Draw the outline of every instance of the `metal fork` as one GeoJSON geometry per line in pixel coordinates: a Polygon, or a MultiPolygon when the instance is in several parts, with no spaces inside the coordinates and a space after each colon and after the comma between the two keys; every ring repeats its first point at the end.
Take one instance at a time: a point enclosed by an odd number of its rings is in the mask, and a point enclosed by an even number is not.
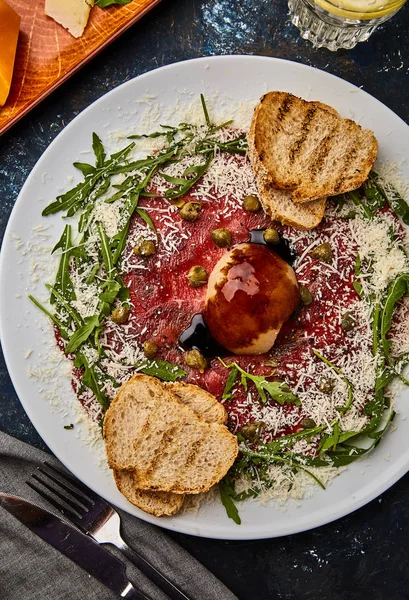
{"type": "Polygon", "coordinates": [[[75,478],[47,462],[43,462],[44,468],[38,467],[31,476],[37,483],[27,481],[28,485],[74,523],[78,528],[92,537],[100,544],[111,544],[115,546],[144,574],[173,600],[189,600],[188,596],[142,556],[130,547],[123,539],[121,535],[119,514],[103,499],[75,478]],[[50,491],[54,496],[45,491],[38,484],[50,491]],[[62,502],[55,498],[59,498],[62,502]]]}

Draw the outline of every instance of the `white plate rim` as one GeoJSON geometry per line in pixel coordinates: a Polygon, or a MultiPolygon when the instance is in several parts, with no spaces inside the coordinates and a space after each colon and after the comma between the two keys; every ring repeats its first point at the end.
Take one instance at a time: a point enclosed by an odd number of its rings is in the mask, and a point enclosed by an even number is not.
{"type": "MultiPolygon", "coordinates": [[[[402,477],[409,469],[409,450],[393,461],[392,467],[386,470],[382,479],[373,482],[354,494],[346,504],[339,503],[314,516],[303,515],[295,521],[272,526],[264,522],[257,525],[246,525],[238,527],[228,520],[223,524],[206,522],[206,514],[201,520],[196,522],[194,517],[187,516],[161,520],[141,512],[125,502],[119,502],[117,498],[113,498],[91,484],[91,487],[112,502],[145,520],[169,529],[188,534],[221,539],[260,539],[293,534],[326,524],[353,512],[381,494],[402,477]]],[[[5,286],[1,284],[4,280],[6,269],[6,262],[10,253],[6,243],[12,232],[18,208],[30,187],[35,173],[39,171],[56,146],[64,141],[77,124],[120,90],[131,89],[135,82],[144,83],[152,77],[161,77],[165,74],[180,69],[211,66],[226,60],[228,64],[268,65],[273,73],[275,67],[287,67],[297,72],[308,73],[312,79],[317,76],[333,83],[334,87],[341,86],[380,107],[383,114],[394,121],[409,139],[409,128],[403,120],[377,100],[359,88],[335,76],[306,65],[277,58],[241,55],[227,56],[204,57],[167,65],[146,73],[115,88],[97,100],[78,115],[53,141],[40,158],[27,179],[19,195],[8,222],[4,237],[0,259],[0,304],[3,308],[8,299],[5,286]]],[[[3,348],[6,364],[16,391],[25,410],[34,426],[55,455],[77,476],[87,484],[86,478],[77,464],[73,464],[56,443],[49,439],[46,428],[41,422],[25,396],[21,383],[21,370],[16,364],[11,351],[12,345],[5,336],[6,314],[2,309],[0,313],[0,337],[3,341],[3,348]]],[[[271,516],[268,508],[260,507],[260,511],[271,516]]],[[[281,514],[274,511],[275,516],[281,514]]]]}

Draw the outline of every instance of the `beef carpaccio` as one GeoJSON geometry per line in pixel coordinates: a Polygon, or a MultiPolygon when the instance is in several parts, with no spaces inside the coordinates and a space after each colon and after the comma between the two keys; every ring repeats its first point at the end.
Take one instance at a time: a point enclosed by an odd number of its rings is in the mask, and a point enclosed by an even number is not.
{"type": "Polygon", "coordinates": [[[93,136],[97,167],[82,167],[85,182],[56,201],[50,212],[66,209],[70,215],[81,214],[78,237],[66,227],[59,244],[63,256],[53,293],[58,344],[74,360],[73,387],[90,418],[100,421],[118,387],[138,370],[169,380],[178,379],[198,385],[215,395],[226,406],[229,429],[239,437],[240,456],[223,483],[231,499],[241,500],[249,496],[273,497],[296,489],[296,478],[303,477],[324,486],[325,481],[346,465],[367,452],[379,441],[395,414],[387,384],[401,377],[409,352],[406,296],[408,290],[409,264],[406,252],[406,230],[399,217],[407,218],[407,204],[392,187],[374,172],[360,190],[328,201],[325,217],[316,229],[304,232],[272,221],[262,209],[254,212],[245,209],[244,198],[258,194],[247,153],[245,134],[230,128],[184,126],[169,129],[163,147],[144,161],[132,159],[132,146],[107,159],[99,138],[93,136]],[[300,289],[301,303],[282,328],[270,352],[259,355],[232,355],[220,348],[206,354],[206,367],[195,368],[185,363],[188,350],[184,333],[203,312],[207,285],[193,286],[187,274],[198,265],[209,275],[224,253],[241,242],[263,243],[266,228],[279,232],[279,242],[266,245],[292,263],[300,289]],[[228,246],[219,247],[210,235],[217,229],[227,230],[231,236],[228,246]],[[182,210],[188,203],[196,203],[197,214],[193,220],[181,218],[182,210]],[[148,359],[143,347],[149,341],[156,350],[148,359]],[[112,318],[116,309],[124,309],[122,318],[112,318]],[[141,252],[141,244],[148,242],[149,251],[141,252]],[[367,442],[355,444],[358,435],[367,442]]]}

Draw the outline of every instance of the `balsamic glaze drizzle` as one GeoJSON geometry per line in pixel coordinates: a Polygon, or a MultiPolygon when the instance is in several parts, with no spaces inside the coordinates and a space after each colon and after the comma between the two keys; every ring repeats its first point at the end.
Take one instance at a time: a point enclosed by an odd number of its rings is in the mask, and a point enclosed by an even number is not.
{"type": "Polygon", "coordinates": [[[289,241],[280,234],[279,235],[279,242],[274,244],[266,242],[263,235],[265,229],[254,229],[250,231],[250,238],[249,242],[252,243],[266,246],[277,254],[286,262],[292,266],[296,260],[297,256],[293,249],[291,247],[289,241]]]}
{"type": "MultiPolygon", "coordinates": [[[[210,359],[228,354],[228,351],[214,340],[208,329],[202,314],[198,313],[193,316],[191,323],[181,334],[179,338],[180,345],[186,350],[198,350],[205,358],[210,359]]],[[[258,244],[267,246],[282,258],[286,262],[291,265],[295,263],[296,253],[292,250],[288,241],[280,235],[280,239],[278,243],[274,244],[266,242],[263,235],[264,229],[254,229],[250,231],[250,243],[258,244]]]]}

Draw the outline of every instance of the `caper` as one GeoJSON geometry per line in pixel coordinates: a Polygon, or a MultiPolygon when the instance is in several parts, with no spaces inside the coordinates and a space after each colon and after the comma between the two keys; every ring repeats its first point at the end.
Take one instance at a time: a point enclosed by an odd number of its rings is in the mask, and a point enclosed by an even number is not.
{"type": "Polygon", "coordinates": [[[251,442],[257,441],[260,437],[261,430],[266,427],[265,422],[253,422],[245,425],[241,428],[240,432],[244,438],[251,442]]]}
{"type": "Polygon", "coordinates": [[[355,326],[355,320],[352,314],[348,311],[342,316],[341,321],[341,326],[344,331],[351,331],[355,326]]]}
{"type": "Polygon", "coordinates": [[[329,242],[325,242],[312,249],[309,253],[312,258],[328,263],[332,262],[332,251],[331,246],[329,242]]]}
{"type": "Polygon", "coordinates": [[[316,425],[315,421],[311,418],[304,418],[301,422],[300,424],[303,429],[308,429],[316,427],[316,425]]]}
{"type": "Polygon", "coordinates": [[[248,195],[244,197],[243,202],[243,207],[246,211],[251,212],[257,212],[261,210],[261,204],[259,200],[256,196],[252,195],[248,195]]]}
{"type": "Polygon", "coordinates": [[[311,293],[307,287],[303,285],[300,285],[299,288],[300,296],[302,303],[306,306],[312,305],[311,304],[313,300],[313,297],[311,293]]]}
{"type": "Polygon", "coordinates": [[[151,240],[140,240],[134,248],[134,252],[136,255],[144,257],[148,257],[154,255],[156,252],[155,243],[151,240]]]}
{"type": "Polygon", "coordinates": [[[194,349],[195,350],[188,351],[185,355],[185,361],[188,366],[195,369],[198,369],[202,374],[207,367],[207,361],[205,358],[198,350],[194,349]]]}
{"type": "Polygon", "coordinates": [[[327,394],[331,393],[331,392],[334,388],[334,384],[333,380],[325,377],[321,377],[323,378],[320,378],[318,386],[320,391],[327,394]]]}
{"type": "Polygon", "coordinates": [[[154,359],[157,354],[158,350],[158,346],[155,341],[151,340],[148,340],[144,342],[143,347],[144,354],[147,358],[152,359],[154,359]]]}
{"type": "Polygon", "coordinates": [[[266,243],[277,244],[280,240],[280,236],[278,232],[275,229],[271,228],[266,228],[263,233],[263,237],[266,243]]]}
{"type": "Polygon", "coordinates": [[[199,202],[188,202],[181,208],[180,213],[180,217],[184,220],[190,221],[194,221],[197,219],[202,208],[202,204],[199,202]]]}
{"type": "Polygon", "coordinates": [[[111,316],[112,321],[118,324],[123,324],[128,320],[130,312],[129,308],[125,306],[119,306],[112,311],[111,316]]]}
{"type": "Polygon", "coordinates": [[[227,229],[221,228],[217,229],[216,229],[211,232],[211,238],[216,245],[222,248],[223,248],[230,245],[232,240],[232,236],[230,232],[227,229]]]}
{"type": "Polygon", "coordinates": [[[188,273],[187,277],[191,286],[195,288],[200,287],[206,284],[208,277],[207,271],[200,265],[196,265],[191,268],[188,273]]]}

